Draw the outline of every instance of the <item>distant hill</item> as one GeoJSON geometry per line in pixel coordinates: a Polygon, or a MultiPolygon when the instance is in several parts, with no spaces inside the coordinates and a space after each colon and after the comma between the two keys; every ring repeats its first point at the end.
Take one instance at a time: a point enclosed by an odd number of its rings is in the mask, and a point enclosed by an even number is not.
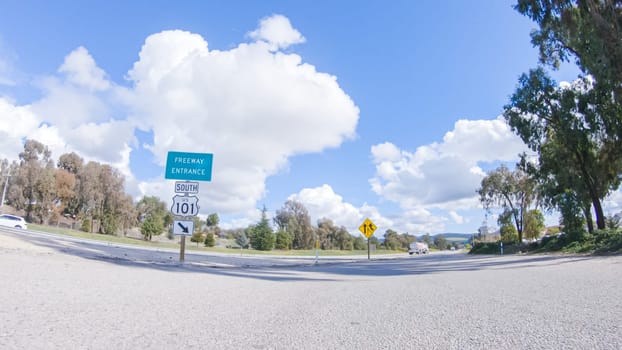
{"type": "MultiPolygon", "coordinates": [[[[468,233],[439,233],[441,234],[430,235],[433,241],[436,236],[443,236],[447,241],[454,242],[460,242],[458,243],[464,242],[470,239],[473,235],[474,234],[468,233]]],[[[423,235],[417,237],[419,241],[420,240],[423,239],[423,235]]]]}
{"type": "MultiPolygon", "coordinates": [[[[442,235],[446,240],[450,242],[463,243],[470,240],[473,235],[474,234],[468,233],[440,233],[438,234],[430,235],[432,242],[436,236],[438,236],[442,235]]],[[[422,241],[424,235],[418,235],[420,236],[416,236],[416,237],[418,241],[422,241]]],[[[384,237],[380,236],[382,237],[377,237],[380,243],[384,243],[384,237]]]]}

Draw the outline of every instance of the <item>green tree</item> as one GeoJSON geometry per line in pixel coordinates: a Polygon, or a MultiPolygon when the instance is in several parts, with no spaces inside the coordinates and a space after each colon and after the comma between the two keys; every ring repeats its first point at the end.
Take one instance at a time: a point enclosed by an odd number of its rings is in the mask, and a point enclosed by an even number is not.
{"type": "Polygon", "coordinates": [[[258,250],[268,251],[273,249],[275,242],[276,238],[270,225],[266,215],[266,208],[264,207],[262,211],[262,216],[260,222],[250,228],[250,233],[251,243],[254,248],[258,250]]]}
{"type": "Polygon", "coordinates": [[[353,248],[356,250],[366,250],[367,248],[367,243],[363,237],[362,236],[358,236],[354,238],[353,243],[353,248]]]}
{"type": "Polygon", "coordinates": [[[313,248],[314,242],[314,237],[315,233],[310,218],[308,211],[303,204],[294,200],[288,200],[280,210],[277,210],[276,214],[273,220],[276,225],[278,230],[286,230],[292,237],[292,245],[293,249],[309,249],[313,248]]]}
{"type": "Polygon", "coordinates": [[[208,232],[205,239],[204,244],[207,247],[214,247],[216,242],[214,235],[212,232],[208,232]]]}
{"type": "Polygon", "coordinates": [[[317,234],[322,249],[327,250],[337,249],[342,250],[351,250],[352,248],[354,236],[350,235],[346,228],[342,226],[338,227],[329,219],[324,218],[318,221],[317,234]]]}
{"type": "Polygon", "coordinates": [[[353,248],[354,238],[347,230],[344,226],[340,226],[337,231],[336,234],[336,241],[337,245],[340,250],[352,250],[353,248]]]}
{"type": "Polygon", "coordinates": [[[429,246],[432,245],[432,239],[429,233],[427,233],[423,236],[422,241],[429,246]]]}
{"type": "Polygon", "coordinates": [[[138,216],[138,221],[141,222],[141,232],[146,240],[151,240],[153,235],[159,235],[172,224],[173,220],[172,215],[168,211],[165,203],[159,200],[159,198],[152,196],[145,196],[136,204],[136,213],[138,216]]]}
{"type": "Polygon", "coordinates": [[[81,170],[84,165],[84,161],[77,153],[71,152],[72,153],[67,153],[60,156],[57,163],[57,167],[66,171],[76,176],[81,170]]]}
{"type": "Polygon", "coordinates": [[[413,235],[411,235],[407,233],[403,233],[398,236],[401,248],[408,250],[410,245],[410,243],[418,241],[417,240],[417,238],[413,235]]]}
{"type": "MultiPolygon", "coordinates": [[[[203,235],[203,231],[197,227],[196,222],[195,221],[194,230],[191,236],[190,241],[196,243],[198,248],[199,243],[203,243],[208,240],[207,239],[206,237],[204,240],[203,235]]],[[[214,242],[215,244],[215,239],[214,242]]]]}
{"type": "Polygon", "coordinates": [[[54,172],[55,182],[55,193],[57,206],[54,211],[54,213],[58,218],[63,214],[68,206],[76,196],[75,189],[76,179],[75,175],[71,173],[64,169],[57,168],[54,172]]]}
{"type": "Polygon", "coordinates": [[[500,227],[500,238],[502,242],[507,243],[513,243],[518,241],[518,234],[515,226],[512,220],[512,213],[506,210],[500,214],[497,221],[500,227]]]}
{"type": "Polygon", "coordinates": [[[26,220],[30,222],[33,221],[33,214],[38,218],[41,223],[47,218],[48,214],[52,209],[52,202],[54,198],[54,165],[51,159],[51,151],[43,144],[35,140],[27,139],[24,144],[24,150],[19,155],[20,163],[19,172],[17,175],[17,184],[22,193],[17,199],[23,198],[26,202],[26,220]]]}
{"type": "Polygon", "coordinates": [[[442,250],[446,250],[448,247],[448,243],[446,239],[443,235],[436,235],[434,238],[434,244],[438,249],[442,250]]]}
{"type": "Polygon", "coordinates": [[[131,228],[136,227],[138,222],[137,218],[136,209],[132,196],[125,194],[120,200],[116,208],[116,212],[120,215],[119,222],[120,227],[122,230],[125,235],[131,228]]]}
{"type": "Polygon", "coordinates": [[[204,221],[201,220],[199,216],[195,216],[190,219],[193,221],[194,231],[200,231],[202,234],[206,227],[206,226],[204,221]]]}
{"type": "Polygon", "coordinates": [[[11,187],[8,193],[11,202],[19,210],[25,209],[30,222],[33,218],[40,222],[49,222],[50,219],[58,221],[63,214],[71,214],[73,218],[87,219],[96,224],[90,228],[98,233],[113,234],[136,224],[133,199],[124,192],[124,178],[118,170],[108,165],[91,162],[85,166],[82,159],[75,153],[63,154],[59,159],[57,168],[55,168],[48,147],[35,140],[25,140],[24,151],[20,153],[20,163],[13,173],[15,181],[11,181],[11,187]]]}
{"type": "Polygon", "coordinates": [[[615,215],[613,216],[608,216],[606,219],[606,225],[607,229],[613,230],[617,230],[620,229],[621,225],[621,218],[619,215],[615,215]]]}
{"type": "Polygon", "coordinates": [[[97,220],[101,223],[95,231],[106,234],[115,234],[127,223],[131,223],[135,217],[135,212],[131,210],[128,201],[132,198],[127,196],[124,191],[124,178],[120,171],[110,166],[91,161],[84,166],[80,167],[77,176],[77,196],[75,204],[80,216],[87,217],[97,220]]]}
{"type": "Polygon", "coordinates": [[[485,209],[488,211],[495,206],[499,206],[511,214],[513,220],[518,234],[519,241],[522,241],[523,228],[525,216],[531,203],[535,198],[535,184],[523,170],[519,169],[512,171],[503,165],[488,173],[481,182],[481,186],[477,191],[480,197],[480,201],[485,209]]]}
{"type": "MultiPolygon", "coordinates": [[[[568,0],[562,1],[540,0],[518,0],[515,9],[530,18],[538,24],[539,28],[532,33],[532,43],[540,49],[540,61],[556,69],[560,62],[574,60],[585,74],[589,74],[594,79],[588,91],[581,91],[582,98],[577,99],[578,108],[574,108],[571,100],[567,99],[572,109],[576,109],[580,112],[578,118],[588,121],[582,125],[580,121],[573,126],[584,127],[588,138],[594,139],[594,134],[598,133],[597,146],[606,152],[594,152],[594,149],[583,142],[581,147],[569,147],[569,152],[576,158],[585,158],[580,162],[585,163],[585,170],[578,168],[574,159],[573,171],[565,181],[561,181],[554,202],[562,213],[565,230],[579,230],[583,224],[587,223],[589,232],[594,231],[589,207],[586,202],[591,203],[596,213],[598,229],[606,226],[605,219],[599,209],[599,204],[595,200],[612,183],[601,179],[604,161],[595,170],[590,164],[593,158],[608,158],[614,163],[621,158],[622,150],[622,102],[622,16],[620,0],[568,0]],[[566,184],[571,182],[580,182],[578,191],[566,184]],[[592,184],[586,171],[597,173],[592,184]],[[578,217],[578,207],[583,211],[584,219],[578,217]],[[593,154],[598,153],[597,157],[586,155],[587,150],[593,154]],[[576,173],[582,174],[577,180],[576,173]]],[[[610,176],[618,176],[619,170],[611,172],[610,176]]],[[[547,101],[551,98],[543,95],[541,100],[547,101]]],[[[559,103],[555,98],[553,104],[559,103]]]]}
{"type": "Polygon", "coordinates": [[[570,189],[567,189],[560,194],[554,197],[555,198],[555,202],[561,213],[562,217],[560,223],[564,227],[564,231],[571,240],[576,240],[583,236],[585,229],[587,218],[592,216],[585,214],[585,209],[582,210],[582,201],[575,192],[570,189]]]}
{"type": "Polygon", "coordinates": [[[564,216],[565,224],[572,226],[578,224],[575,216],[576,208],[583,211],[590,233],[593,229],[590,204],[594,210],[597,227],[602,230],[605,226],[605,218],[602,206],[602,199],[619,187],[621,179],[619,175],[622,171],[622,138],[609,136],[604,127],[608,119],[604,115],[608,113],[606,106],[602,103],[603,99],[594,89],[590,79],[582,79],[575,81],[570,87],[559,87],[541,68],[522,75],[519,80],[519,86],[511,98],[511,103],[505,107],[504,117],[513,130],[539,158],[537,163],[522,161],[526,169],[539,183],[540,192],[546,206],[558,208],[564,216]]]}
{"type": "MultiPolygon", "coordinates": [[[[596,89],[613,95],[615,103],[619,105],[622,103],[622,33],[622,22],[621,1],[614,0],[518,0],[515,9],[522,14],[527,16],[538,24],[539,28],[532,32],[532,43],[540,49],[540,62],[555,68],[559,67],[560,62],[574,59],[583,72],[592,75],[597,83],[596,89]]],[[[613,134],[620,134],[620,129],[616,130],[612,129],[613,134]]],[[[620,126],[619,120],[613,123],[620,126]]]]}
{"type": "Polygon", "coordinates": [[[80,230],[84,232],[88,232],[90,233],[92,228],[91,225],[91,220],[87,218],[84,218],[82,221],[80,230]]]}
{"type": "Polygon", "coordinates": [[[545,219],[543,214],[539,210],[536,209],[528,211],[525,219],[525,223],[524,234],[525,238],[530,239],[536,239],[540,237],[543,233],[545,229],[545,219]]]}
{"type": "Polygon", "coordinates": [[[63,201],[63,202],[67,202],[73,198],[75,194],[75,184],[76,180],[75,175],[63,169],[55,169],[55,182],[56,192],[57,198],[63,201]]]}
{"type": "Polygon", "coordinates": [[[289,250],[291,246],[292,242],[292,238],[288,232],[282,229],[281,229],[277,232],[276,239],[275,247],[276,249],[285,250],[289,250]]]}
{"type": "MultiPolygon", "coordinates": [[[[376,236],[372,235],[368,240],[370,245],[375,245],[373,246],[379,247],[380,245],[379,239],[376,236]]],[[[367,248],[366,246],[365,250],[367,248]]]]}
{"type": "Polygon", "coordinates": [[[141,225],[141,234],[144,236],[145,240],[151,241],[153,236],[161,234],[164,230],[164,224],[162,216],[147,216],[143,221],[141,225]]]}
{"type": "Polygon", "coordinates": [[[393,230],[389,229],[385,232],[384,236],[384,240],[383,244],[386,249],[389,250],[395,250],[402,246],[401,245],[397,232],[393,230]]]}
{"type": "Polygon", "coordinates": [[[79,174],[81,173],[84,166],[84,160],[78,155],[72,152],[60,156],[57,164],[57,168],[70,174],[73,176],[73,186],[70,193],[68,188],[66,194],[62,200],[64,204],[64,211],[75,217],[80,214],[80,201],[79,192],[81,187],[79,174]]]}
{"type": "Polygon", "coordinates": [[[206,219],[206,226],[210,227],[208,228],[217,227],[219,224],[219,217],[217,213],[212,213],[211,215],[210,213],[206,219]]]}
{"type": "Polygon", "coordinates": [[[321,218],[323,219],[318,220],[316,232],[317,233],[317,237],[320,241],[320,245],[322,250],[330,250],[335,249],[336,245],[336,236],[337,228],[331,220],[326,218],[321,218]]]}
{"type": "Polygon", "coordinates": [[[129,198],[125,195],[124,188],[124,177],[119,170],[108,165],[101,165],[99,176],[99,188],[102,193],[101,213],[100,216],[102,223],[100,232],[106,234],[116,234],[119,230],[123,221],[122,217],[127,214],[120,209],[125,207],[122,202],[129,198]]]}
{"type": "Polygon", "coordinates": [[[242,249],[248,246],[249,242],[249,240],[245,232],[244,231],[240,231],[235,234],[235,241],[238,246],[242,249]]]}

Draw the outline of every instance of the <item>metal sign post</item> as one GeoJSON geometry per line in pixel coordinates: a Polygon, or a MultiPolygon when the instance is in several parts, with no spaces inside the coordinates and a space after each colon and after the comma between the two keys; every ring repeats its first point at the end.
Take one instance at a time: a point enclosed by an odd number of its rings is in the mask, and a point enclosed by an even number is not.
{"type": "Polygon", "coordinates": [[[180,251],[179,260],[180,262],[184,262],[185,258],[185,240],[186,236],[182,234],[181,238],[180,251]]]}
{"type": "Polygon", "coordinates": [[[318,264],[319,255],[320,241],[319,239],[316,239],[315,244],[315,264],[318,264]]]}
{"type": "Polygon", "coordinates": [[[370,238],[373,234],[376,231],[377,227],[369,218],[366,218],[359,228],[359,231],[367,238],[368,248],[368,260],[370,260],[370,238]]]}
{"type": "MultiPolygon", "coordinates": [[[[213,157],[214,154],[181,152],[172,152],[168,152],[167,159],[165,177],[166,179],[187,180],[185,181],[175,181],[175,195],[172,200],[171,213],[177,217],[187,218],[197,216],[199,212],[198,200],[198,196],[191,196],[199,193],[199,183],[194,181],[211,181],[213,157]]],[[[173,222],[173,235],[181,235],[180,250],[180,262],[184,262],[185,258],[185,236],[194,234],[194,221],[186,221],[178,220],[173,222]]]]}
{"type": "MultiPolygon", "coordinates": [[[[173,204],[170,210],[177,218],[180,217],[186,218],[198,215],[199,208],[198,203],[198,197],[194,196],[190,196],[186,194],[183,196],[176,195],[172,198],[173,204]]],[[[191,236],[194,232],[194,221],[189,221],[175,220],[173,224],[173,235],[181,235],[180,250],[180,256],[179,261],[182,262],[185,260],[185,242],[186,236],[191,236]]],[[[197,190],[198,192],[198,185],[197,190]]]]}
{"type": "Polygon", "coordinates": [[[192,235],[194,231],[194,221],[187,221],[175,220],[173,223],[173,235],[181,235],[180,254],[180,262],[183,262],[185,257],[185,240],[186,236],[192,235]]]}

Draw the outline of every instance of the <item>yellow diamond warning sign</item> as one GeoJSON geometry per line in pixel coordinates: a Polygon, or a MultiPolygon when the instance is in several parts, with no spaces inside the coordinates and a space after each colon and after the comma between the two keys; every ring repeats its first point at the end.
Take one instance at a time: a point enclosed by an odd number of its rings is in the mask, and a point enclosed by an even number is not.
{"type": "Polygon", "coordinates": [[[365,237],[369,239],[373,234],[377,228],[377,226],[368,218],[365,219],[365,220],[359,228],[359,230],[365,237]]]}

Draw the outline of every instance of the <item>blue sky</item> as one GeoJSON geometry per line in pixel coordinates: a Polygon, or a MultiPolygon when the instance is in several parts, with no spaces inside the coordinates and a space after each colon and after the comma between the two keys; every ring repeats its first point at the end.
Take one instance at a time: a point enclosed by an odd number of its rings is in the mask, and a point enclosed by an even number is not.
{"type": "MultiPolygon", "coordinates": [[[[218,212],[224,227],[243,226],[256,220],[263,205],[273,213],[289,198],[304,202],[315,220],[326,216],[354,232],[365,217],[370,217],[382,233],[389,228],[408,233],[475,232],[485,218],[474,193],[484,173],[500,163],[512,164],[524,147],[498,117],[516,87],[518,76],[537,65],[537,51],[531,46],[529,34],[535,25],[512,9],[513,1],[485,0],[472,2],[462,1],[97,1],[86,5],[76,1],[5,1],[0,12],[0,136],[0,158],[16,159],[25,136],[35,138],[52,148],[54,158],[73,150],[85,158],[115,165],[126,175],[126,190],[134,196],[155,195],[168,202],[173,193],[173,182],[164,180],[163,165],[167,150],[214,153],[214,182],[201,184],[201,215],[218,212]]],[[[552,74],[558,81],[575,79],[579,72],[571,64],[552,74]]],[[[618,208],[615,199],[609,207],[618,208]]]]}

